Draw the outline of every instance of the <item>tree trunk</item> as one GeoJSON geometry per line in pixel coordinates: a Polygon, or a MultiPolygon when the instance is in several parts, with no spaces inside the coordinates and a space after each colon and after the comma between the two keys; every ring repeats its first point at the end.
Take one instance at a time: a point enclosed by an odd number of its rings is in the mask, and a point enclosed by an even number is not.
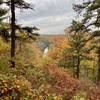
{"type": "Polygon", "coordinates": [[[79,53],[78,51],[77,63],[77,70],[76,75],[78,80],[79,78],[80,74],[79,76],[80,72],[80,58],[79,53]]]}
{"type": "Polygon", "coordinates": [[[11,0],[11,17],[12,15],[11,22],[11,67],[15,67],[15,32],[16,34],[15,30],[16,32],[15,25],[15,5],[14,0],[11,0]]]}
{"type": "Polygon", "coordinates": [[[97,82],[100,83],[100,46],[98,49],[98,71],[97,82]]]}

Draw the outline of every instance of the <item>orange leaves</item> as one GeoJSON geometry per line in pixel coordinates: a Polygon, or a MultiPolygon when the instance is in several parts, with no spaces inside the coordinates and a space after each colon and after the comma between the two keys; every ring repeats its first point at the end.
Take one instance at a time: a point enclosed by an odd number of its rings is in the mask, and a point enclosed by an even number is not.
{"type": "Polygon", "coordinates": [[[27,81],[22,79],[20,79],[14,78],[16,79],[10,78],[9,80],[9,78],[5,80],[0,80],[0,100],[25,100],[22,98],[31,97],[32,97],[32,93],[31,88],[27,81]]]}
{"type": "Polygon", "coordinates": [[[12,80],[14,81],[8,80],[1,80],[0,83],[0,97],[5,96],[6,96],[11,93],[15,91],[16,93],[16,89],[17,90],[17,92],[20,87],[17,81],[18,80],[12,80]],[[17,82],[17,83],[16,84],[16,82],[17,82]]]}
{"type": "Polygon", "coordinates": [[[88,96],[89,100],[100,100],[100,89],[97,87],[90,87],[88,92],[88,96]]]}
{"type": "Polygon", "coordinates": [[[47,70],[48,74],[50,74],[50,75],[53,79],[55,82],[55,84],[54,82],[52,87],[57,91],[62,94],[66,92],[70,93],[68,94],[74,94],[79,88],[80,90],[80,82],[79,81],[72,78],[71,77],[71,76],[67,74],[65,70],[57,67],[54,63],[54,65],[52,64],[48,64],[50,65],[46,65],[45,69],[47,70]]]}
{"type": "MultiPolygon", "coordinates": [[[[100,88],[93,86],[88,85],[83,82],[80,81],[71,77],[64,69],[58,68],[58,67],[57,65],[52,63],[51,65],[50,63],[44,66],[45,73],[46,71],[51,78],[51,80],[49,84],[51,85],[51,87],[53,90],[54,91],[59,94],[64,95],[62,96],[66,99],[64,100],[72,100],[71,98],[75,96],[78,92],[82,91],[84,91],[82,92],[87,94],[85,95],[87,99],[85,100],[100,100],[100,88]]],[[[74,99],[77,100],[79,99],[74,99]]]]}
{"type": "Polygon", "coordinates": [[[64,35],[59,35],[55,36],[52,40],[52,43],[49,50],[48,55],[50,57],[58,61],[58,60],[62,58],[61,53],[62,55],[63,48],[64,50],[67,46],[68,48],[68,41],[64,35]]]}

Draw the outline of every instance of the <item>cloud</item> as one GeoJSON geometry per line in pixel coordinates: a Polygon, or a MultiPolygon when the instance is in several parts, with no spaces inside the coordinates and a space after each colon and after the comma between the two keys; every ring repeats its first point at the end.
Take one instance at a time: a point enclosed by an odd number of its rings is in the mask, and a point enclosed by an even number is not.
{"type": "Polygon", "coordinates": [[[35,25],[40,28],[40,32],[41,34],[45,34],[50,33],[48,34],[58,33],[62,33],[65,27],[69,26],[71,22],[74,17],[74,14],[72,8],[72,4],[76,1],[72,0],[27,0],[25,1],[30,1],[33,6],[35,6],[35,11],[28,10],[24,10],[22,11],[16,10],[17,16],[17,22],[20,24],[31,25],[35,25]]]}

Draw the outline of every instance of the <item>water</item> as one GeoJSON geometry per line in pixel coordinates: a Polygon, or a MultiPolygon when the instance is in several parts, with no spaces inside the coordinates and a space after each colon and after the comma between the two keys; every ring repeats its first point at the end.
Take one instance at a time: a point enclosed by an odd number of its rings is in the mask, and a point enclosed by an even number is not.
{"type": "Polygon", "coordinates": [[[48,52],[48,48],[47,46],[44,50],[44,54],[45,56],[48,52]]]}

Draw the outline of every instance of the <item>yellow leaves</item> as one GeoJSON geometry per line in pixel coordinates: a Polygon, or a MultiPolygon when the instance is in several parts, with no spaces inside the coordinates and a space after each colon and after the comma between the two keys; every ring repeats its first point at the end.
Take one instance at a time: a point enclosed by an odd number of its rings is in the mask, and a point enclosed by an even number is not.
{"type": "Polygon", "coordinates": [[[17,52],[16,59],[17,59],[16,63],[20,66],[19,64],[23,65],[21,66],[26,66],[32,64],[34,65],[39,64],[41,56],[41,52],[35,43],[31,42],[33,43],[22,43],[20,47],[20,41],[17,45],[16,54],[17,52]]]}
{"type": "Polygon", "coordinates": [[[53,43],[50,47],[48,54],[48,56],[58,61],[62,58],[62,53],[65,48],[69,47],[67,38],[63,35],[61,36],[57,36],[53,39],[53,43]]]}
{"type": "Polygon", "coordinates": [[[15,84],[19,84],[20,82],[20,81],[16,79],[15,82],[15,84]]]}
{"type": "Polygon", "coordinates": [[[83,60],[85,61],[81,61],[81,65],[84,67],[85,65],[87,68],[94,69],[94,61],[83,60]]]}
{"type": "Polygon", "coordinates": [[[83,91],[81,91],[75,95],[72,99],[73,100],[89,100],[87,98],[87,94],[83,91]]]}
{"type": "Polygon", "coordinates": [[[9,45],[5,43],[1,37],[0,38],[0,52],[8,49],[9,47],[9,45]]]}
{"type": "MultiPolygon", "coordinates": [[[[1,97],[0,95],[0,100],[16,100],[16,99],[19,94],[20,97],[19,96],[20,100],[21,100],[21,98],[32,97],[32,94],[31,87],[25,79],[20,79],[14,78],[14,79],[10,77],[10,80],[9,78],[5,80],[1,79],[0,82],[0,93],[1,97]]],[[[23,98],[22,100],[24,100],[23,98]]]]}
{"type": "Polygon", "coordinates": [[[56,39],[54,44],[56,45],[54,46],[60,49],[63,49],[67,47],[68,45],[68,41],[66,37],[58,37],[57,40],[56,39]]]}
{"type": "MultiPolygon", "coordinates": [[[[10,95],[9,99],[12,100],[13,99],[10,95]]],[[[15,98],[14,97],[14,99],[15,99],[15,98]]]]}
{"type": "Polygon", "coordinates": [[[2,95],[4,92],[4,90],[1,90],[2,95]]]}

